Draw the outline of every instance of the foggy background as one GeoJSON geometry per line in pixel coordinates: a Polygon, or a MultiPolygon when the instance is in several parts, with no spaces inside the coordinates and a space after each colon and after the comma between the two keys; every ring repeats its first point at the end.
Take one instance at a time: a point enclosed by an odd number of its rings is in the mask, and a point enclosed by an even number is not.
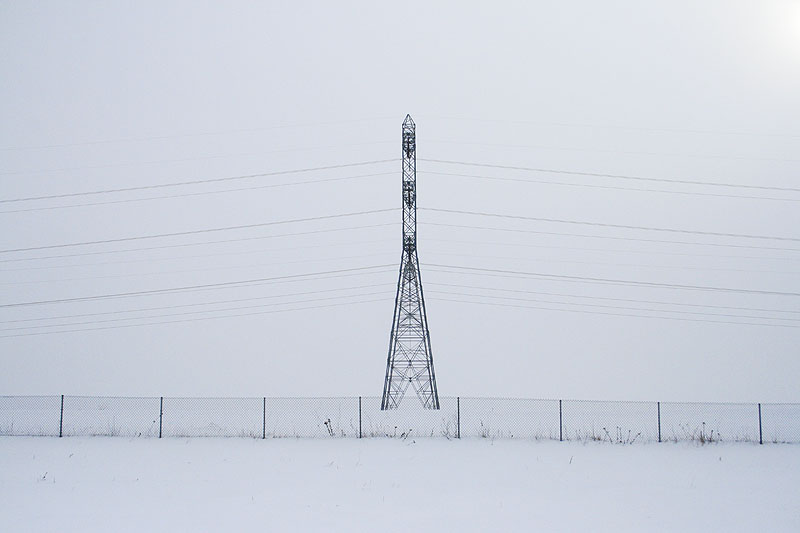
{"type": "Polygon", "coordinates": [[[0,2],[0,394],[49,394],[266,396],[381,395],[400,256],[400,125],[408,112],[417,123],[419,249],[439,394],[640,400],[799,401],[800,355],[800,149],[800,3],[795,1],[575,2],[472,3],[230,2],[0,2]],[[267,281],[78,301],[41,302],[257,280],[267,281]],[[229,180],[137,190],[30,199],[218,178],[229,180]],[[270,223],[280,224],[123,241],[119,239],[270,223]],[[569,171],[591,175],[460,165],[430,160],[569,171]],[[561,220],[557,222],[435,211],[431,208],[561,220]],[[384,162],[294,173],[247,176],[376,161],[384,162]],[[298,222],[286,221],[390,209],[379,212],[298,222]],[[655,283],[665,287],[611,283],[603,280],[655,283]],[[677,285],[731,290],[680,289],[677,285]],[[508,272],[578,277],[553,278],[508,272]],[[657,231],[612,225],[680,230],[657,231]]]}

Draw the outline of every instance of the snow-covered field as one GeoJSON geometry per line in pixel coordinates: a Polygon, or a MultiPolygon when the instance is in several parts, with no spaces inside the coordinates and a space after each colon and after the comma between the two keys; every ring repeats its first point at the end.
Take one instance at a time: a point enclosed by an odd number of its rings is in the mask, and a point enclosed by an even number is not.
{"type": "Polygon", "coordinates": [[[104,531],[550,531],[800,531],[800,445],[653,443],[634,446],[604,443],[477,439],[221,439],[167,439],[0,437],[0,530],[9,532],[104,531]]]}

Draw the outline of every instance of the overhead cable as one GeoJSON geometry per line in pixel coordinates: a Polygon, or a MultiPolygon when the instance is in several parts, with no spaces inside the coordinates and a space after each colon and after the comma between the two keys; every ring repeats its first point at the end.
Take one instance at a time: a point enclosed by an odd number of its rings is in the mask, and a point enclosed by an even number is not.
{"type": "Polygon", "coordinates": [[[791,162],[800,162],[800,159],[796,159],[769,157],[755,157],[739,155],[737,156],[730,156],[719,154],[708,154],[665,152],[658,152],[604,149],[590,148],[570,147],[547,145],[528,145],[493,143],[487,143],[467,141],[442,140],[426,139],[426,143],[435,143],[476,146],[515,149],[554,150],[560,151],[606,153],[643,156],[696,158],[703,159],[744,160],[791,162]]]}
{"type": "Polygon", "coordinates": [[[453,224],[430,222],[422,222],[427,226],[434,226],[495,231],[514,233],[566,236],[585,238],[589,238],[626,241],[685,245],[709,247],[717,247],[750,249],[771,250],[785,252],[800,252],[800,248],[791,248],[775,247],[752,245],[743,245],[723,243],[710,243],[686,241],[680,241],[614,236],[543,231],[522,229],[503,228],[468,225],[453,224]]]}
{"type": "Polygon", "coordinates": [[[501,288],[497,287],[489,287],[474,285],[464,285],[445,283],[432,282],[428,281],[426,285],[449,287],[464,288],[524,294],[530,294],[587,299],[592,300],[615,301],[637,303],[641,303],[687,307],[752,311],[764,312],[800,314],[800,310],[788,310],[769,308],[761,308],[734,306],[726,306],[707,304],[697,304],[682,302],[672,302],[660,300],[653,300],[595,296],[564,293],[501,288]]]}
{"type": "MultiPolygon", "coordinates": [[[[707,254],[684,252],[674,252],[658,250],[625,249],[615,248],[593,248],[570,246],[562,246],[526,243],[517,243],[493,241],[465,240],[426,238],[425,242],[456,243],[474,245],[476,244],[490,246],[533,248],[564,250],[574,250],[590,252],[613,253],[625,253],[651,255],[651,254],[662,255],[696,257],[706,257],[728,259],[735,259],[739,260],[744,259],[790,261],[800,261],[800,257],[780,257],[707,254]]],[[[425,225],[438,225],[429,223],[425,225]]]]}
{"type": "Polygon", "coordinates": [[[399,159],[386,159],[316,167],[259,173],[215,178],[191,180],[167,183],[121,188],[77,192],[52,195],[48,195],[0,200],[0,203],[7,203],[38,200],[66,198],[70,197],[150,190],[161,188],[222,182],[272,176],[293,174],[361,166],[389,162],[395,162],[399,159]]]}
{"type": "Polygon", "coordinates": [[[237,157],[259,156],[284,153],[323,150],[340,150],[347,147],[383,144],[394,144],[396,141],[373,141],[369,142],[351,143],[335,145],[306,147],[295,147],[273,150],[262,150],[255,152],[233,153],[209,155],[203,156],[141,161],[131,161],[98,165],[89,165],[32,170],[0,172],[0,176],[35,174],[41,174],[82,170],[92,170],[125,167],[201,161],[205,161],[217,159],[227,159],[237,157]]]}
{"type": "Polygon", "coordinates": [[[512,124],[524,125],[545,126],[549,127],[553,126],[575,128],[588,128],[654,132],[661,133],[684,133],[741,136],[756,136],[798,138],[800,134],[794,134],[721,130],[688,129],[670,128],[660,128],[633,126],[628,126],[616,124],[565,123],[561,122],[543,122],[514,119],[496,119],[468,117],[438,116],[427,115],[428,118],[446,120],[469,122],[482,122],[512,124]]]}
{"type": "Polygon", "coordinates": [[[259,296],[253,297],[211,301],[172,305],[118,310],[89,313],[62,315],[1,321],[0,324],[6,324],[28,322],[37,322],[41,321],[80,318],[142,312],[195,307],[224,304],[245,302],[296,296],[353,290],[386,286],[386,283],[372,284],[307,291],[259,296]]]}
{"type": "Polygon", "coordinates": [[[653,227],[584,221],[515,215],[448,209],[421,207],[417,209],[426,211],[455,214],[460,214],[498,218],[567,224],[578,225],[583,225],[621,229],[627,229],[651,231],[699,235],[721,237],[727,237],[800,242],[800,238],[777,236],[744,234],[693,230],[686,230],[674,228],[653,227]]]}
{"type": "Polygon", "coordinates": [[[114,325],[95,328],[87,328],[67,330],[12,334],[0,336],[2,338],[22,337],[46,335],[103,330],[160,325],[182,323],[198,322],[199,321],[262,315],[295,311],[310,310],[367,303],[386,302],[386,298],[376,298],[374,299],[337,303],[315,306],[308,306],[295,308],[265,311],[251,312],[220,316],[198,317],[183,319],[133,324],[114,325]]]}
{"type": "Polygon", "coordinates": [[[389,256],[390,251],[379,253],[365,254],[346,256],[340,256],[312,259],[307,258],[288,261],[278,261],[266,263],[198,268],[148,272],[136,272],[124,274],[70,278],[0,282],[0,286],[13,286],[50,283],[68,283],[78,281],[93,281],[107,279],[115,279],[137,277],[170,275],[202,272],[225,271],[272,266],[280,266],[337,261],[345,261],[353,259],[360,259],[389,256]]]}
{"type": "Polygon", "coordinates": [[[800,293],[794,292],[776,291],[749,289],[730,287],[703,286],[640,281],[608,278],[560,275],[536,272],[531,272],[484,268],[426,263],[426,267],[433,267],[480,272],[497,273],[521,276],[529,276],[572,281],[601,283],[619,285],[691,290],[753,294],[773,295],[797,297],[800,293]]]}
{"type": "Polygon", "coordinates": [[[567,309],[539,306],[522,305],[494,302],[481,302],[448,298],[436,297],[429,298],[430,300],[493,306],[527,309],[531,309],[551,311],[601,315],[610,316],[623,317],[646,318],[660,320],[672,320],[690,322],[710,323],[736,325],[762,326],[787,328],[796,329],[800,326],[785,324],[759,323],[734,321],[710,320],[706,319],[690,318],[672,317],[625,313],[616,313],[599,311],[575,309],[567,309]]]}
{"type": "Polygon", "coordinates": [[[10,147],[0,147],[0,151],[44,149],[53,148],[122,143],[197,137],[225,135],[266,131],[278,129],[297,128],[303,128],[319,126],[327,126],[343,124],[386,120],[391,117],[376,117],[361,119],[351,119],[312,123],[297,123],[281,124],[263,127],[220,131],[191,133],[167,135],[134,137],[110,139],[97,139],[88,141],[41,145],[34,145],[10,147]]]}
{"type": "Polygon", "coordinates": [[[225,244],[233,242],[241,242],[277,238],[310,235],[342,231],[362,229],[370,229],[378,227],[396,226],[395,222],[379,224],[353,226],[281,234],[263,235],[242,238],[195,242],[146,247],[132,248],[117,250],[106,250],[80,253],[21,258],[5,259],[0,259],[0,263],[13,262],[22,262],[60,258],[77,257],[155,250],[201,246],[212,244],[225,244]]]}
{"type": "Polygon", "coordinates": [[[17,327],[0,329],[0,332],[28,330],[33,329],[63,327],[92,324],[109,323],[136,320],[147,320],[157,318],[165,318],[179,316],[193,315],[216,312],[222,312],[280,306],[301,304],[324,301],[328,301],[333,299],[340,300],[344,298],[371,296],[379,294],[386,294],[392,296],[384,290],[357,294],[347,295],[340,295],[309,299],[284,302],[276,302],[265,304],[231,307],[219,309],[213,309],[190,311],[142,316],[140,317],[130,317],[106,319],[94,319],[87,321],[17,327]]]}
{"type": "Polygon", "coordinates": [[[216,283],[172,287],[140,291],[135,291],[58,299],[9,303],[5,304],[0,304],[0,308],[18,307],[49,304],[66,303],[111,299],[161,294],[167,294],[202,289],[212,288],[245,286],[278,280],[297,279],[307,278],[311,276],[320,276],[348,272],[358,272],[386,268],[395,266],[391,264],[387,264],[316,272],[233,281],[216,283]]]}
{"type": "Polygon", "coordinates": [[[537,172],[609,178],[666,183],[697,185],[749,189],[800,192],[800,188],[754,185],[739,184],[696,180],[674,179],[658,178],[630,175],[591,172],[573,171],[558,169],[516,166],[491,164],[434,159],[420,158],[420,161],[468,166],[537,172]]]}
{"type": "Polygon", "coordinates": [[[172,257],[143,258],[115,261],[108,261],[73,264],[52,265],[21,268],[0,269],[0,273],[25,271],[63,269],[122,264],[149,263],[215,257],[226,257],[269,253],[283,251],[336,247],[350,247],[356,245],[360,246],[371,244],[386,243],[386,239],[376,240],[353,241],[341,243],[332,243],[305,245],[286,247],[250,249],[243,251],[230,251],[172,257]]]}
{"type": "Polygon", "coordinates": [[[574,187],[613,190],[620,190],[640,192],[649,192],[681,195],[714,197],[776,201],[800,202],[800,198],[786,198],[757,196],[737,195],[714,193],[683,191],[677,191],[661,189],[652,189],[595,184],[557,182],[542,180],[535,180],[516,178],[501,177],[467,174],[426,171],[422,171],[423,174],[427,174],[456,177],[462,177],[495,181],[515,182],[574,187]]]}
{"type": "Polygon", "coordinates": [[[134,198],[85,203],[20,209],[0,211],[0,215],[6,214],[74,208],[131,203],[156,200],[204,196],[254,190],[298,186],[312,184],[350,180],[391,175],[395,174],[395,172],[386,172],[382,173],[363,174],[359,175],[292,182],[288,183],[270,184],[219,190],[156,196],[141,198],[134,198]]]}
{"type": "Polygon", "coordinates": [[[22,248],[0,250],[0,253],[20,252],[38,250],[70,247],[111,243],[124,242],[147,239],[182,236],[198,234],[255,228],[294,223],[314,221],[381,213],[396,211],[400,208],[388,208],[382,209],[338,214],[287,220],[224,227],[210,228],[180,232],[157,234],[90,241],[22,248]]]}
{"type": "Polygon", "coordinates": [[[620,263],[615,263],[595,261],[584,261],[560,259],[549,257],[540,258],[536,257],[505,256],[493,255],[483,255],[471,253],[447,252],[443,252],[436,249],[433,253],[438,255],[456,257],[464,257],[482,259],[502,259],[516,261],[525,261],[587,265],[618,267],[630,267],[640,269],[646,268],[651,269],[684,270],[707,272],[738,272],[768,274],[783,274],[800,276],[800,271],[785,271],[731,268],[699,267],[661,264],[662,265],[648,264],[620,263]]]}
{"type": "MultiPolygon", "coordinates": [[[[668,309],[647,308],[602,304],[594,304],[582,302],[574,302],[556,301],[533,298],[517,298],[509,296],[499,296],[483,294],[465,293],[457,293],[450,291],[434,291],[427,292],[437,294],[447,294],[471,297],[480,297],[507,300],[512,301],[535,302],[560,305],[592,307],[652,312],[671,313],[686,315],[690,315],[735,318],[787,321],[792,322],[800,322],[800,318],[782,317],[771,317],[752,315],[745,315],[726,313],[718,313],[668,309]]],[[[468,286],[460,286],[464,288],[471,288],[468,286]]],[[[511,291],[514,292],[527,292],[525,291],[511,291]]]]}

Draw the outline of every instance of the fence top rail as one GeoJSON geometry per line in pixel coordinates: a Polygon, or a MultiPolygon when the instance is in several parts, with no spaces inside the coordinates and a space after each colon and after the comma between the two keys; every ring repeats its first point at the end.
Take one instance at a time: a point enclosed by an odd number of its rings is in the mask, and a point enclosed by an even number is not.
{"type": "MultiPolygon", "coordinates": [[[[162,396],[145,396],[63,395],[65,399],[108,400],[150,400],[157,401],[161,399],[168,400],[199,401],[260,401],[265,400],[298,401],[355,401],[360,398],[364,400],[380,400],[381,396],[162,396]]],[[[565,403],[626,404],[654,405],[658,403],[663,405],[704,406],[758,406],[759,402],[681,401],[631,400],[610,400],[534,398],[489,396],[440,396],[440,400],[451,401],[459,400],[500,401],[548,402],[556,403],[560,401],[565,403]]],[[[0,400],[9,400],[60,399],[62,395],[4,395],[0,394],[0,400]]],[[[760,402],[761,406],[800,407],[800,402],[760,402]]]]}
{"type": "MultiPolygon", "coordinates": [[[[225,401],[241,401],[245,400],[250,401],[262,401],[263,396],[231,396],[227,397],[219,396],[211,396],[207,397],[203,396],[163,396],[164,401],[169,400],[202,400],[225,401]]],[[[155,398],[159,400],[159,397],[155,398]]]]}
{"type": "MultiPolygon", "coordinates": [[[[662,406],[665,405],[675,405],[698,406],[743,406],[741,407],[749,406],[756,407],[759,402],[720,402],[710,401],[706,402],[700,401],[661,401],[662,406]]],[[[800,405],[800,403],[791,403],[785,405],[800,405]]],[[[768,404],[762,403],[762,405],[770,405],[768,404]]]]}
{"type": "Polygon", "coordinates": [[[64,399],[75,399],[98,400],[151,400],[158,401],[160,396],[102,396],[80,395],[64,395],[64,399]]]}
{"type": "Polygon", "coordinates": [[[454,399],[458,398],[461,400],[489,400],[512,401],[525,401],[548,402],[558,402],[559,399],[542,398],[538,397],[531,398],[523,397],[513,397],[491,396],[451,396],[447,397],[440,397],[443,399],[454,399]]]}
{"type": "Polygon", "coordinates": [[[61,395],[0,395],[0,399],[42,399],[61,398],[61,395]]]}
{"type": "MultiPolygon", "coordinates": [[[[489,396],[484,397],[478,396],[460,396],[460,400],[489,400],[512,401],[530,401],[574,403],[617,404],[631,404],[654,405],[658,403],[665,405],[672,405],[676,404],[685,405],[718,405],[741,406],[756,406],[760,402],[732,402],[710,401],[676,401],[642,400],[590,399],[560,398],[556,399],[550,398],[540,398],[511,397],[489,396]]],[[[761,402],[761,406],[773,405],[800,406],[800,402],[767,403],[761,402]]],[[[454,399],[457,397],[439,397],[442,399],[454,399]]]]}
{"type": "Polygon", "coordinates": [[[377,398],[381,398],[378,396],[373,397],[371,396],[314,396],[316,397],[308,396],[301,396],[297,397],[287,396],[264,396],[268,400],[357,400],[360,398],[364,399],[377,398]]]}

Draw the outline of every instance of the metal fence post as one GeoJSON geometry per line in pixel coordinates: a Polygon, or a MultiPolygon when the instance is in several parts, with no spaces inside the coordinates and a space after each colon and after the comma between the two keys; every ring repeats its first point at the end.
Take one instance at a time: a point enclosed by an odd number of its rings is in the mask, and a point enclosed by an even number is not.
{"type": "Polygon", "coordinates": [[[461,436],[460,433],[460,397],[457,397],[457,437],[459,440],[461,436]]]}
{"type": "Polygon", "coordinates": [[[358,406],[359,426],[359,430],[358,437],[362,439],[362,398],[360,395],[358,398],[358,406]]]}
{"type": "Polygon", "coordinates": [[[64,396],[63,394],[61,395],[60,410],[59,435],[60,439],[63,435],[63,423],[64,401],[64,396]]]}
{"type": "Polygon", "coordinates": [[[562,400],[559,400],[559,441],[563,441],[563,423],[562,404],[562,400]]]}
{"type": "Polygon", "coordinates": [[[265,439],[266,435],[266,397],[263,397],[262,419],[262,439],[265,439]]]}
{"type": "Polygon", "coordinates": [[[658,425],[658,443],[662,442],[661,431],[661,417],[660,402],[661,401],[657,402],[658,425]]]}
{"type": "Polygon", "coordinates": [[[759,444],[763,445],[762,421],[761,408],[761,403],[758,403],[758,410],[759,432],[759,444]]]}
{"type": "Polygon", "coordinates": [[[163,396],[161,396],[160,398],[160,402],[159,423],[159,438],[162,438],[162,433],[163,413],[163,396]]]}

